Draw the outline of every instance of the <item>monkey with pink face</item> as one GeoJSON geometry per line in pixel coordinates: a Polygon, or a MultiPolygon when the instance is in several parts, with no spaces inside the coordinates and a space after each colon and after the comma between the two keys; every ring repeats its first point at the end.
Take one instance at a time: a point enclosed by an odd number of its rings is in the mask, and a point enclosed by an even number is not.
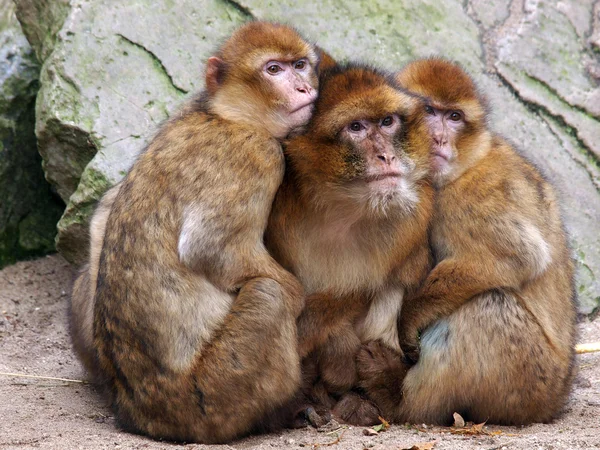
{"type": "Polygon", "coordinates": [[[142,153],[120,185],[108,192],[93,220],[90,264],[75,282],[71,306],[73,341],[84,363],[105,388],[119,424],[126,429],[156,438],[207,443],[227,442],[262,425],[270,414],[292,397],[300,385],[300,363],[297,348],[296,319],[305,303],[301,284],[269,255],[262,241],[271,206],[285,171],[280,140],[308,123],[317,96],[319,51],[290,27],[264,22],[250,22],[236,31],[207,63],[205,91],[191,100],[164,125],[142,153]]]}
{"type": "Polygon", "coordinates": [[[470,77],[457,65],[442,59],[434,58],[412,62],[397,77],[400,84],[424,100],[419,122],[429,135],[429,165],[436,192],[435,208],[429,239],[436,264],[415,296],[403,304],[398,329],[401,351],[396,351],[377,341],[362,347],[357,358],[361,385],[388,419],[400,422],[451,423],[453,412],[459,412],[467,420],[506,424],[520,424],[549,421],[558,414],[567,399],[573,377],[574,347],[576,336],[576,301],[574,285],[574,269],[555,191],[536,168],[503,139],[488,129],[485,102],[470,77]]]}

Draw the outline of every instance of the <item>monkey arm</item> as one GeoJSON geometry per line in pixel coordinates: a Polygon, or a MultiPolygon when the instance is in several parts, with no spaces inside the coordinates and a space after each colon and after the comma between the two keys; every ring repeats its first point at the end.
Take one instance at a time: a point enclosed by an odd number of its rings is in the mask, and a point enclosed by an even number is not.
{"type": "Polygon", "coordinates": [[[516,274],[511,276],[511,271],[499,261],[495,264],[490,264],[490,259],[484,262],[479,257],[469,260],[465,258],[444,260],[437,265],[428,276],[423,286],[416,296],[406,302],[402,309],[399,324],[400,345],[404,348],[417,345],[417,334],[438,319],[449,315],[474,296],[491,289],[506,287],[517,287],[521,281],[516,274]]]}

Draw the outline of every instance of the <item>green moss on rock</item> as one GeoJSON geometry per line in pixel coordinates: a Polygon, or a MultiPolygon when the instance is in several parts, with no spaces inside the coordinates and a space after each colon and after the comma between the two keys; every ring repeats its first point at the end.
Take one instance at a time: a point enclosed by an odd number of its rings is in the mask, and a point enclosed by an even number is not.
{"type": "Polygon", "coordinates": [[[56,224],[64,207],[62,203],[51,191],[50,187],[44,178],[34,130],[35,124],[35,99],[39,85],[38,81],[39,65],[31,48],[20,30],[14,14],[5,29],[0,31],[0,199],[0,268],[21,259],[40,255],[54,250],[54,238],[56,234],[56,224]]]}

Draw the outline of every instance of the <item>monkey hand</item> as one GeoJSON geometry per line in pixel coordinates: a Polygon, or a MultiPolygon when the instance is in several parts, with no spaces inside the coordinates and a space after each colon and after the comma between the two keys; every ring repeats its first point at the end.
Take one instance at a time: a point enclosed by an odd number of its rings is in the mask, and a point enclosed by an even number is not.
{"type": "Polygon", "coordinates": [[[420,352],[419,335],[419,329],[413,325],[404,325],[399,331],[400,348],[404,354],[403,357],[405,362],[410,365],[415,365],[418,361],[420,352]]]}

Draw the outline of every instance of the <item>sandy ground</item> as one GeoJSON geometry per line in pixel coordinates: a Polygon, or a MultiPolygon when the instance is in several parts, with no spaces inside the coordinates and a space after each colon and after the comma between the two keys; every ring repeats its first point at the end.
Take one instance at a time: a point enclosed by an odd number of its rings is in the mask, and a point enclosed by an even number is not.
{"type": "MultiPolygon", "coordinates": [[[[407,449],[416,444],[435,441],[434,449],[585,449],[600,448],[600,353],[578,356],[580,370],[570,400],[562,416],[552,424],[539,424],[523,427],[506,427],[486,426],[483,430],[500,434],[475,436],[453,435],[445,428],[395,426],[372,437],[365,436],[363,428],[352,427],[320,432],[310,428],[247,438],[219,448],[250,449],[288,448],[293,449],[323,447],[345,449],[407,449]]],[[[182,445],[154,441],[118,430],[112,415],[92,386],[81,383],[0,375],[0,448],[91,449],[179,449],[197,449],[213,447],[196,444],[182,445]]],[[[33,261],[22,262],[0,271],[0,372],[85,380],[85,373],[71,350],[66,317],[66,305],[74,270],[59,256],[55,255],[33,261]]],[[[591,323],[585,318],[581,324],[581,342],[600,341],[600,318],[591,323]]]]}

